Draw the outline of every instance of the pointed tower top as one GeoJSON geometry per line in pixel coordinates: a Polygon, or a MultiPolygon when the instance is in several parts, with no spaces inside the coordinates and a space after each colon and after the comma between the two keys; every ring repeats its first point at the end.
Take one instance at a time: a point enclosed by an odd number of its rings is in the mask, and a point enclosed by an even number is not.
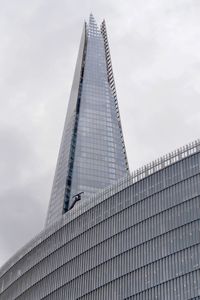
{"type": "Polygon", "coordinates": [[[93,36],[99,34],[100,32],[99,28],[98,27],[97,23],[92,13],[90,13],[89,19],[88,32],[89,36],[93,36]]]}
{"type": "Polygon", "coordinates": [[[89,21],[95,22],[96,24],[96,21],[92,12],[91,14],[90,12],[89,21]]]}
{"type": "Polygon", "coordinates": [[[102,25],[106,26],[106,22],[104,18],[101,24],[102,25]]]}
{"type": "Polygon", "coordinates": [[[102,34],[106,32],[106,23],[104,18],[100,26],[100,27],[102,34]]]}

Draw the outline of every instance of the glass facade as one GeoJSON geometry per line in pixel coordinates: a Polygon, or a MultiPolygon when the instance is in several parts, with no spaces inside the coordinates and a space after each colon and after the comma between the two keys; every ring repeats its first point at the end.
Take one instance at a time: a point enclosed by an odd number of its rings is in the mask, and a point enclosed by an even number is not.
{"type": "Polygon", "coordinates": [[[130,299],[158,299],[167,300],[178,299],[182,300],[199,299],[200,295],[200,164],[200,142],[198,141],[149,165],[118,182],[111,187],[83,202],[78,206],[68,212],[59,220],[42,232],[12,258],[0,271],[0,300],[7,300],[35,300],[44,299],[48,300],[85,299],[111,299],[115,300],[130,299]]]}
{"type": "Polygon", "coordinates": [[[70,99],[57,166],[53,185],[51,198],[48,212],[46,225],[48,226],[54,222],[73,205],[74,200],[73,196],[80,192],[84,192],[81,198],[82,201],[87,198],[108,186],[112,185],[116,180],[128,174],[128,167],[120,119],[118,105],[111,62],[105,24],[103,21],[100,30],[91,14],[89,24],[85,24],[81,41],[77,64],[70,99]]]}

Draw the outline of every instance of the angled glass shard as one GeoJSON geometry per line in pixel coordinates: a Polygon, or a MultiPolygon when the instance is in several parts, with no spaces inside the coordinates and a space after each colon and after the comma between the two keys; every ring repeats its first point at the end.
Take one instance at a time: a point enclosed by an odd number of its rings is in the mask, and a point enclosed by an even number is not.
{"type": "Polygon", "coordinates": [[[102,189],[113,184],[116,180],[129,174],[129,170],[120,119],[115,85],[107,36],[105,21],[103,21],[99,29],[93,16],[94,15],[90,15],[89,24],[85,23],[83,31],[78,56],[71,92],[65,124],[59,153],[46,222],[46,226],[50,225],[60,218],[67,211],[74,206],[74,196],[83,191],[81,201],[100,191],[102,189]]]}

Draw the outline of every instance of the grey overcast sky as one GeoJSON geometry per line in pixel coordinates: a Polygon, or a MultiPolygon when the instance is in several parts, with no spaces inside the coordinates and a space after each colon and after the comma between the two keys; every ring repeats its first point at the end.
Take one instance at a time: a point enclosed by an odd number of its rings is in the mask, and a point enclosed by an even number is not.
{"type": "Polygon", "coordinates": [[[62,131],[84,19],[88,19],[89,13],[93,12],[99,24],[105,17],[107,26],[122,122],[130,167],[133,170],[164,154],[200,137],[200,0],[72,0],[0,0],[0,146],[0,265],[41,230],[44,224],[62,131]]]}

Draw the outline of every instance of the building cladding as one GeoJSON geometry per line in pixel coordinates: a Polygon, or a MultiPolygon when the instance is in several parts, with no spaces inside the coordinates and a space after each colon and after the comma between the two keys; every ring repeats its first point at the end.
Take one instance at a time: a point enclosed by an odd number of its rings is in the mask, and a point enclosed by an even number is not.
{"type": "Polygon", "coordinates": [[[83,30],[75,72],[65,124],[54,180],[47,218],[46,225],[47,227],[61,217],[61,215],[70,209],[74,201],[73,196],[83,191],[82,200],[91,196],[91,195],[112,184],[118,179],[124,176],[129,172],[120,119],[116,92],[107,37],[105,21],[102,22],[101,29],[99,29],[94,18],[91,14],[89,24],[85,23],[83,30]]]}
{"type": "Polygon", "coordinates": [[[172,300],[199,299],[200,295],[200,154],[200,142],[196,142],[149,165],[120,181],[84,202],[80,203],[67,213],[59,220],[42,232],[5,264],[0,273],[0,300],[6,300],[16,299],[23,300],[49,299],[47,300],[64,299],[153,299],[172,300]]]}
{"type": "MultiPolygon", "coordinates": [[[[0,300],[59,300],[95,300],[120,300],[124,299],[145,300],[177,300],[200,299],[200,140],[177,150],[138,170],[131,175],[129,173],[118,111],[117,100],[104,21],[100,31],[91,15],[89,26],[84,27],[70,100],[52,192],[57,196],[51,199],[50,206],[56,211],[55,215],[49,209],[46,228],[12,257],[0,270],[0,300]],[[90,141],[86,128],[90,128],[93,116],[99,108],[98,126],[103,131],[104,125],[101,119],[105,114],[113,123],[113,131],[111,136],[116,137],[116,153],[121,153],[121,159],[114,169],[114,174],[120,175],[119,169],[126,176],[114,182],[108,180],[104,182],[93,173],[94,181],[98,178],[101,191],[95,193],[97,187],[92,180],[92,190],[87,189],[89,185],[85,162],[90,164],[96,154],[94,145],[99,132],[91,131],[94,142],[90,141]],[[63,190],[70,187],[70,195],[82,188],[86,189],[85,197],[70,210],[71,195],[68,200],[68,212],[63,211],[63,204],[67,203],[63,197],[63,190]],[[108,113],[100,109],[97,102],[101,100],[105,96],[109,103],[108,113]],[[95,96],[94,111],[90,97],[94,83],[95,96]],[[79,161],[81,144],[86,155],[82,161],[79,161]],[[78,171],[83,166],[83,173],[78,178],[78,171]],[[100,83],[95,76],[94,69],[96,68],[100,83]],[[112,184],[102,189],[105,182],[112,184]],[[88,144],[92,143],[91,149],[86,150],[88,144]],[[110,107],[114,103],[115,110],[110,107]],[[73,165],[69,164],[69,156],[73,165]],[[87,181],[82,181],[85,175],[87,181]],[[66,182],[70,179],[71,183],[66,182]]],[[[110,152],[103,147],[103,153],[109,156],[110,152]]],[[[100,174],[104,165],[100,159],[100,174]]]]}

